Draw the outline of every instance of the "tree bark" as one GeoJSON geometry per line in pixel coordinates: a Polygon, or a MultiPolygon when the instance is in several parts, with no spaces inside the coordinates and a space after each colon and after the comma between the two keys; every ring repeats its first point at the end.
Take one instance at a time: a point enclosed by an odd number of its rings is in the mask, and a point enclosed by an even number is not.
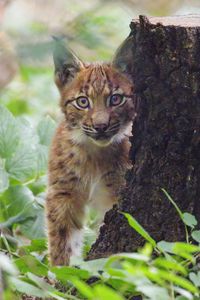
{"type": "Polygon", "coordinates": [[[116,253],[133,251],[144,244],[144,239],[140,236],[128,225],[127,221],[120,211],[130,213],[149,233],[156,240],[179,241],[185,239],[184,226],[174,207],[162,192],[161,188],[165,189],[183,212],[191,212],[200,222],[200,18],[196,16],[180,17],[154,18],[149,19],[140,15],[139,20],[133,20],[130,25],[133,42],[132,49],[134,58],[131,67],[137,102],[137,116],[134,122],[132,132],[130,157],[133,167],[126,175],[126,187],[122,190],[119,204],[106,213],[103,226],[101,227],[99,236],[89,252],[88,259],[103,257],[116,253]]]}

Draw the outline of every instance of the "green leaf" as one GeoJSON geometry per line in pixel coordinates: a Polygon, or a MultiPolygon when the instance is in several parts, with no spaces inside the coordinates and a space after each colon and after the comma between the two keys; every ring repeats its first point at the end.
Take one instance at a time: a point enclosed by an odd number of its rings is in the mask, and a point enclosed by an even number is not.
{"type": "Polygon", "coordinates": [[[127,219],[130,226],[134,229],[145,239],[155,248],[156,246],[156,242],[148,233],[137,221],[136,219],[129,214],[127,213],[122,213],[127,219]]]}
{"type": "Polygon", "coordinates": [[[23,294],[28,294],[26,295],[32,296],[44,298],[48,295],[45,292],[34,285],[31,284],[17,278],[11,277],[9,280],[13,288],[14,289],[19,292],[23,294]]]}
{"type": "Polygon", "coordinates": [[[30,245],[26,246],[23,246],[23,250],[24,249],[31,253],[32,252],[41,252],[46,250],[47,248],[47,243],[45,238],[41,239],[36,239],[32,240],[30,245]]]}
{"type": "Polygon", "coordinates": [[[160,257],[159,257],[155,259],[153,263],[154,263],[154,266],[165,269],[168,269],[173,271],[177,271],[185,275],[187,275],[187,271],[186,270],[181,264],[174,261],[170,261],[164,258],[160,257]]]}
{"type": "Polygon", "coordinates": [[[18,271],[14,265],[8,257],[9,256],[3,255],[5,254],[0,253],[0,270],[2,270],[8,273],[9,274],[13,275],[17,275],[18,273],[18,271]]]}
{"type": "Polygon", "coordinates": [[[37,171],[38,175],[42,175],[46,173],[47,169],[48,155],[48,148],[47,146],[39,145],[37,147],[37,171]]]}
{"type": "Polygon", "coordinates": [[[25,182],[29,180],[34,178],[36,176],[38,167],[37,164],[37,150],[35,146],[34,145],[24,144],[20,144],[17,149],[13,156],[10,159],[6,161],[6,169],[11,176],[18,180],[22,182],[25,182]]]}
{"type": "Polygon", "coordinates": [[[181,219],[182,219],[182,213],[180,209],[172,198],[167,192],[164,188],[161,189],[165,195],[175,208],[181,219]]]}
{"type": "Polygon", "coordinates": [[[76,279],[76,277],[71,278],[71,280],[73,284],[84,297],[86,297],[86,299],[96,299],[94,295],[93,289],[88,285],[84,282],[78,279],[78,275],[76,279]]]}
{"type": "Polygon", "coordinates": [[[47,266],[40,262],[35,256],[29,255],[24,255],[24,256],[15,260],[15,263],[19,270],[22,274],[25,274],[30,271],[39,276],[47,276],[48,270],[47,266]]]}
{"type": "Polygon", "coordinates": [[[28,278],[32,281],[40,288],[45,291],[48,295],[53,297],[53,299],[61,300],[65,300],[66,298],[64,294],[58,291],[52,286],[45,281],[44,279],[39,277],[32,273],[28,272],[27,274],[28,278]],[[62,297],[60,296],[64,296],[64,298],[62,297]]]}
{"type": "Polygon", "coordinates": [[[200,230],[196,230],[191,232],[193,233],[191,234],[193,239],[199,243],[200,243],[200,230]]]}
{"type": "Polygon", "coordinates": [[[171,242],[161,241],[157,243],[157,248],[162,251],[164,252],[173,253],[174,253],[173,250],[174,244],[176,243],[171,242]]]}
{"type": "Polygon", "coordinates": [[[89,272],[93,276],[97,276],[99,275],[99,271],[103,271],[106,264],[108,260],[107,258],[99,258],[101,259],[97,259],[89,261],[85,261],[81,262],[78,266],[82,269],[80,270],[85,270],[89,272]]]}
{"type": "Polygon", "coordinates": [[[16,186],[12,186],[3,194],[4,202],[6,203],[7,207],[7,214],[10,218],[11,217],[18,215],[19,213],[22,214],[26,217],[32,214],[32,209],[34,198],[34,197],[31,191],[27,187],[18,185],[16,186]]]}
{"type": "Polygon", "coordinates": [[[107,262],[105,266],[107,268],[109,268],[113,263],[114,262],[122,260],[131,261],[136,261],[147,262],[149,261],[149,257],[145,255],[137,253],[121,253],[119,254],[113,255],[108,258],[110,259],[107,259],[107,262]]]}
{"type": "Polygon", "coordinates": [[[40,144],[47,146],[49,146],[51,142],[55,131],[56,125],[55,121],[49,116],[46,116],[45,118],[40,121],[37,127],[37,131],[39,136],[40,142],[40,144]]]}
{"type": "Polygon", "coordinates": [[[193,228],[197,225],[197,221],[194,215],[191,214],[186,212],[187,213],[183,213],[182,215],[182,219],[185,224],[190,227],[193,228]]]}
{"type": "Polygon", "coordinates": [[[193,293],[197,293],[198,291],[197,287],[196,287],[188,280],[183,277],[173,274],[175,273],[170,272],[170,276],[168,271],[161,270],[157,270],[157,276],[161,278],[171,282],[175,285],[176,285],[193,293]]]}
{"type": "Polygon", "coordinates": [[[144,295],[148,297],[148,299],[155,300],[168,300],[170,299],[168,294],[167,289],[151,284],[153,285],[142,285],[137,287],[137,289],[138,291],[143,293],[144,295]]]}
{"type": "Polygon", "coordinates": [[[192,273],[189,273],[189,279],[193,282],[195,286],[200,287],[200,272],[198,272],[198,274],[193,273],[195,272],[190,272],[192,273]]]}
{"type": "Polygon", "coordinates": [[[181,253],[186,252],[184,253],[189,253],[189,254],[191,253],[200,252],[200,247],[195,245],[190,244],[182,242],[176,242],[175,244],[174,242],[174,246],[173,249],[174,253],[181,255],[181,253]]]}
{"type": "Polygon", "coordinates": [[[4,192],[9,186],[9,181],[8,174],[3,167],[0,166],[0,194],[4,192]]]}
{"type": "Polygon", "coordinates": [[[44,238],[46,236],[45,233],[45,227],[44,214],[44,208],[36,204],[35,205],[32,209],[32,213],[30,218],[27,221],[20,225],[20,229],[22,233],[23,234],[30,239],[44,238]]]}
{"type": "Polygon", "coordinates": [[[96,296],[97,297],[93,299],[103,300],[107,299],[112,300],[123,300],[124,298],[123,296],[119,295],[119,292],[115,291],[109,287],[107,286],[98,284],[98,285],[95,286],[93,290],[96,296]]]}
{"type": "Polygon", "coordinates": [[[19,142],[19,134],[18,125],[16,120],[13,116],[6,108],[1,105],[0,106],[0,156],[3,158],[7,158],[11,156],[14,153],[17,146],[19,142]]]}
{"type": "Polygon", "coordinates": [[[185,300],[195,300],[195,299],[192,294],[188,291],[182,288],[175,286],[173,286],[174,291],[178,294],[179,294],[181,295],[177,297],[174,299],[185,300]]]}
{"type": "Polygon", "coordinates": [[[68,280],[72,277],[76,276],[81,279],[88,279],[90,277],[90,273],[86,270],[83,270],[71,267],[64,266],[62,267],[53,267],[49,270],[55,274],[57,279],[65,283],[66,283],[67,279],[68,280]]]}

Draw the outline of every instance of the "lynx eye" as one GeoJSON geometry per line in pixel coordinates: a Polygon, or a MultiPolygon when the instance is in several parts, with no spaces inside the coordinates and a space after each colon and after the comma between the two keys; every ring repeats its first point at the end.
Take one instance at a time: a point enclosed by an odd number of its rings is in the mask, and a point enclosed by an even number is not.
{"type": "Polygon", "coordinates": [[[122,105],[125,101],[125,99],[123,95],[119,94],[115,94],[111,95],[111,96],[109,100],[109,106],[117,106],[122,105]]]}
{"type": "Polygon", "coordinates": [[[75,105],[76,107],[81,109],[85,109],[89,108],[90,104],[90,103],[87,97],[82,96],[78,97],[75,101],[75,105]]]}

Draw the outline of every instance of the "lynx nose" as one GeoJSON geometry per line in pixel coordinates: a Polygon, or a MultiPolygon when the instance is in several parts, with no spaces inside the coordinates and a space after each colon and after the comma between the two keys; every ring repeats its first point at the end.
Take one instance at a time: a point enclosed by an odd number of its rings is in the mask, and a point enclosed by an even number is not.
{"type": "Polygon", "coordinates": [[[108,127],[108,124],[102,123],[98,123],[100,124],[96,124],[95,123],[94,128],[98,133],[104,133],[108,127]]]}

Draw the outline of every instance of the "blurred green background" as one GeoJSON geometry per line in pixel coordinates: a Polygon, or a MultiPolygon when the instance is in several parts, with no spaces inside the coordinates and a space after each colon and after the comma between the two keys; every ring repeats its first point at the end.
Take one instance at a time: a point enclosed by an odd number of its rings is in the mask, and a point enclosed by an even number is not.
{"type": "Polygon", "coordinates": [[[53,68],[51,48],[51,35],[63,34],[67,37],[69,45],[82,59],[89,61],[100,60],[109,60],[117,47],[129,32],[129,24],[132,18],[136,17],[140,14],[165,16],[163,15],[168,15],[196,13],[200,11],[200,0],[175,0],[171,1],[163,0],[152,1],[148,0],[126,0],[122,1],[90,0],[83,1],[79,0],[47,0],[43,1],[39,0],[0,0],[0,103],[7,106],[16,116],[23,115],[34,123],[37,123],[43,115],[49,114],[55,119],[59,118],[59,113],[58,102],[59,96],[56,88],[53,82],[53,68]]]}

